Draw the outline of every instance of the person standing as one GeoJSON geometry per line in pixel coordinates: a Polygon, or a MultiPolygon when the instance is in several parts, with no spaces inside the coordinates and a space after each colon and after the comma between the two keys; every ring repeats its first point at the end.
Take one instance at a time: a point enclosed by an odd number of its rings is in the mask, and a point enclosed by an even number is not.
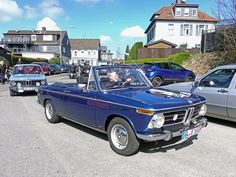
{"type": "Polygon", "coordinates": [[[6,66],[3,62],[3,65],[1,67],[1,71],[0,71],[2,79],[2,84],[5,84],[5,76],[6,70],[6,66]]]}
{"type": "Polygon", "coordinates": [[[22,62],[20,58],[19,58],[17,62],[17,64],[22,64],[22,62]]]}

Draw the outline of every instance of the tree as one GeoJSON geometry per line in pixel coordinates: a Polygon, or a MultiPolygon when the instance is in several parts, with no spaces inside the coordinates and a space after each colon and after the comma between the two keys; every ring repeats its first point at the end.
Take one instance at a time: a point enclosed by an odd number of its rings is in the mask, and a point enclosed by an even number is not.
{"type": "Polygon", "coordinates": [[[217,4],[217,11],[215,12],[216,16],[220,21],[220,24],[216,32],[217,35],[220,36],[221,42],[221,46],[220,44],[221,50],[217,53],[219,60],[219,65],[224,64],[236,63],[236,49],[235,51],[236,45],[236,0],[216,0],[217,4]]]}
{"type": "Polygon", "coordinates": [[[125,51],[125,61],[126,60],[130,59],[129,58],[126,54],[129,54],[130,51],[129,46],[128,44],[125,51]]]}
{"type": "Polygon", "coordinates": [[[143,48],[143,42],[136,42],[132,47],[130,50],[129,55],[132,59],[138,59],[138,50],[139,48],[143,48]]]}

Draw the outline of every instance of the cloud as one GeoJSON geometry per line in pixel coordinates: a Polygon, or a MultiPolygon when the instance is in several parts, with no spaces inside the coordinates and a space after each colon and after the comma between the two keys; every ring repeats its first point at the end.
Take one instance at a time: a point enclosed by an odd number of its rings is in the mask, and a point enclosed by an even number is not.
{"type": "Polygon", "coordinates": [[[0,5],[0,21],[5,22],[7,22],[19,17],[22,15],[22,9],[20,9],[20,8],[16,2],[12,0],[1,0],[0,5]]]}
{"type": "Polygon", "coordinates": [[[144,32],[144,28],[143,30],[140,26],[137,25],[129,28],[125,28],[127,29],[122,30],[120,35],[121,37],[130,38],[142,38],[146,36],[144,32]]]}
{"type": "Polygon", "coordinates": [[[39,30],[43,29],[42,28],[42,27],[46,27],[47,30],[61,30],[56,23],[56,22],[49,17],[44,17],[42,20],[38,21],[36,29],[39,30]]]}
{"type": "Polygon", "coordinates": [[[102,35],[101,34],[100,39],[102,43],[112,42],[112,38],[110,36],[106,35],[102,35]]]}
{"type": "Polygon", "coordinates": [[[98,3],[99,2],[112,2],[115,0],[74,0],[77,2],[81,4],[85,4],[89,5],[98,3]]]}
{"type": "Polygon", "coordinates": [[[40,5],[39,6],[42,10],[42,14],[43,14],[49,17],[54,18],[56,17],[64,14],[64,9],[60,7],[59,0],[42,0],[40,5]]]}
{"type": "Polygon", "coordinates": [[[25,5],[24,7],[25,13],[27,18],[33,18],[37,17],[38,13],[37,15],[37,11],[36,8],[30,7],[29,5],[25,5]]]}

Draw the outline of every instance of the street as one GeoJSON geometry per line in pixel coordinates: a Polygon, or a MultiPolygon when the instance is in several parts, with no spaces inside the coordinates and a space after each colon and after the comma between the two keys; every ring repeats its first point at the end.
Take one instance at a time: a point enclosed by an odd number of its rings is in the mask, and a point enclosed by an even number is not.
{"type": "MultiPolygon", "coordinates": [[[[63,177],[67,176],[70,177],[81,176],[88,177],[93,176],[110,177],[114,176],[135,177],[143,176],[148,177],[174,177],[204,177],[208,176],[217,177],[236,177],[236,124],[231,122],[210,118],[208,126],[202,130],[198,136],[194,137],[183,143],[175,145],[164,143],[167,146],[162,147],[157,143],[142,143],[138,153],[130,157],[124,157],[117,154],[111,150],[106,135],[100,133],[68,121],[64,119],[61,123],[55,124],[48,123],[45,117],[43,108],[36,101],[36,94],[25,94],[13,97],[9,96],[8,84],[0,86],[0,177],[63,177]]],[[[64,82],[71,82],[76,80],[69,80],[67,74],[62,74],[48,77],[49,84],[57,81],[64,82]]]]}

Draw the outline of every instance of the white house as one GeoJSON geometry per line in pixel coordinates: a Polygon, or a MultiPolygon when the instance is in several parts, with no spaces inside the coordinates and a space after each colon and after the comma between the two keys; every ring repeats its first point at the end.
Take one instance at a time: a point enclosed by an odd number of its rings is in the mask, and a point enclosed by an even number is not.
{"type": "MultiPolygon", "coordinates": [[[[200,10],[198,4],[189,4],[184,0],[177,0],[169,6],[164,7],[157,12],[153,14],[150,20],[151,22],[145,32],[147,35],[147,42],[146,47],[151,47],[158,44],[158,43],[162,43],[166,44],[171,47],[183,45],[187,44],[187,48],[191,48],[200,47],[201,41],[201,35],[203,30],[210,30],[215,31],[215,26],[218,20],[208,15],[200,10]]],[[[162,47],[165,48],[167,47],[162,47]]]]}
{"type": "Polygon", "coordinates": [[[109,49],[105,46],[101,46],[101,61],[104,63],[111,63],[112,61],[113,52],[112,54],[110,51],[111,50],[107,50],[109,49]]]}
{"type": "Polygon", "coordinates": [[[100,60],[100,50],[101,46],[100,43],[100,39],[70,39],[71,47],[71,59],[70,63],[79,64],[83,65],[84,62],[89,61],[89,62],[91,66],[95,66],[98,65],[98,61],[100,60]]]}

